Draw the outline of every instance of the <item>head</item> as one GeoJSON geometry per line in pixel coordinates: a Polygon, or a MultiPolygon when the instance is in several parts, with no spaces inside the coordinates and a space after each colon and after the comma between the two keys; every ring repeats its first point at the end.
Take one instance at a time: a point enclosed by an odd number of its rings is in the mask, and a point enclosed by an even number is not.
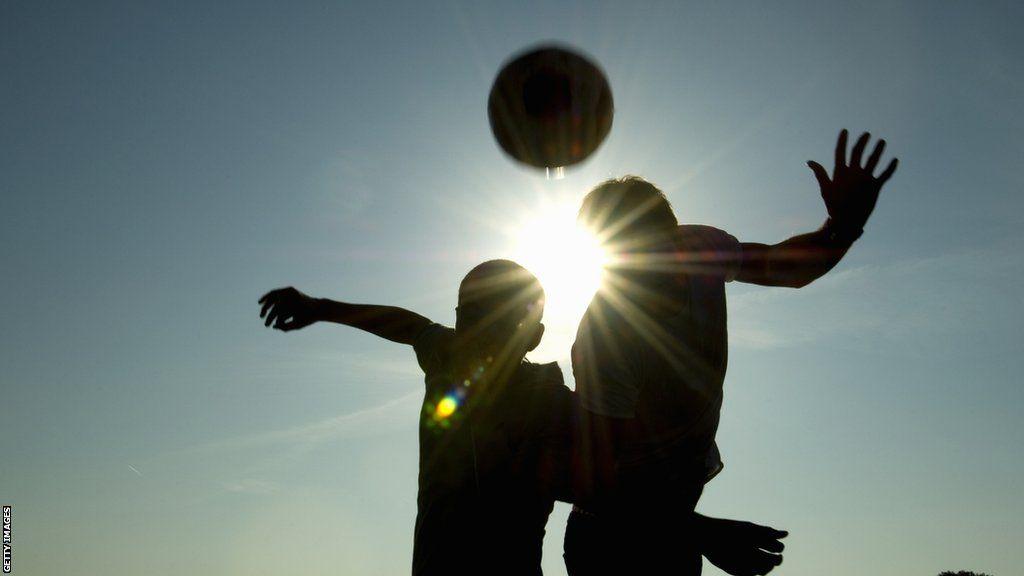
{"type": "Polygon", "coordinates": [[[476,266],[465,276],[460,285],[456,315],[456,333],[464,345],[471,347],[476,354],[518,364],[526,353],[534,349],[540,342],[544,329],[542,322],[544,303],[544,292],[538,278],[517,263],[507,260],[491,260],[476,266]]]}
{"type": "Polygon", "coordinates": [[[670,204],[663,192],[647,181],[637,176],[627,176],[608,180],[595,187],[584,199],[578,215],[578,221],[594,232],[608,251],[613,254],[629,252],[645,252],[653,250],[671,236],[678,222],[670,204]]]}

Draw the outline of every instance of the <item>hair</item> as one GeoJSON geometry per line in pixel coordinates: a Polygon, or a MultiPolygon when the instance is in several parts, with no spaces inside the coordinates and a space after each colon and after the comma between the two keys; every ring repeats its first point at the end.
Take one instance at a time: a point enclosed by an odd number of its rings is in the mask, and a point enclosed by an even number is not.
{"type": "Polygon", "coordinates": [[[628,243],[641,246],[650,243],[656,243],[677,226],[678,221],[667,198],[662,191],[641,177],[629,175],[621,178],[610,179],[598,184],[584,199],[578,214],[578,221],[594,231],[604,243],[628,243]]]}
{"type": "MultiPolygon", "coordinates": [[[[487,261],[476,266],[466,274],[459,287],[459,321],[467,321],[475,325],[487,324],[499,327],[514,327],[525,324],[539,323],[543,315],[545,295],[542,285],[536,277],[524,267],[512,261],[499,259],[487,261]]],[[[489,326],[477,326],[485,329],[489,326]]]]}

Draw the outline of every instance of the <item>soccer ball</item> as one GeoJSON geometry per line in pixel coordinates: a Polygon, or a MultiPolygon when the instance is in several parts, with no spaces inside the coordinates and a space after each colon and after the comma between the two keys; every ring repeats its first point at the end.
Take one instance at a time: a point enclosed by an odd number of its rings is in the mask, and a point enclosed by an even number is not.
{"type": "Polygon", "coordinates": [[[491,88],[488,104],[490,126],[499,146],[514,159],[537,168],[553,168],[569,166],[584,160],[597,149],[610,131],[613,117],[613,99],[606,76],[600,68],[585,57],[567,48],[553,45],[545,45],[530,49],[513,57],[502,67],[491,88]]]}

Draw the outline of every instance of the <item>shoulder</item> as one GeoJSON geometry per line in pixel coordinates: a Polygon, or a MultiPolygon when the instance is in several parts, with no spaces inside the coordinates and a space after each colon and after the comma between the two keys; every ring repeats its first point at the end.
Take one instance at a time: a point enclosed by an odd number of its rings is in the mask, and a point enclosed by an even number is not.
{"type": "Polygon", "coordinates": [[[565,383],[561,369],[556,362],[537,364],[524,361],[521,366],[520,373],[520,381],[515,383],[518,389],[524,392],[533,399],[538,399],[545,404],[559,403],[572,396],[572,392],[565,383]]]}
{"type": "Polygon", "coordinates": [[[431,323],[422,329],[416,337],[413,346],[418,349],[427,349],[450,345],[455,336],[455,330],[451,328],[438,323],[431,323]]]}
{"type": "Polygon", "coordinates": [[[695,266],[695,270],[699,275],[721,276],[727,282],[733,280],[737,276],[742,260],[742,246],[734,236],[718,228],[704,225],[680,225],[677,232],[677,245],[685,261],[695,266]]]}
{"type": "Polygon", "coordinates": [[[562,372],[557,363],[535,364],[524,361],[520,373],[523,380],[515,383],[519,392],[521,416],[536,423],[568,422],[574,408],[575,394],[565,384],[562,372]]]}
{"type": "Polygon", "coordinates": [[[737,239],[726,231],[708,225],[690,224],[678,226],[678,238],[685,243],[696,243],[714,247],[730,247],[734,245],[738,248],[739,243],[737,239]]]}
{"type": "Polygon", "coordinates": [[[455,336],[455,329],[436,323],[432,323],[424,328],[415,339],[413,346],[420,367],[428,373],[440,370],[450,356],[455,336]]]}
{"type": "Polygon", "coordinates": [[[524,361],[521,365],[521,376],[524,380],[523,384],[533,387],[542,388],[552,388],[556,389],[561,388],[568,390],[564,383],[564,379],[561,369],[556,362],[540,364],[524,361]]]}

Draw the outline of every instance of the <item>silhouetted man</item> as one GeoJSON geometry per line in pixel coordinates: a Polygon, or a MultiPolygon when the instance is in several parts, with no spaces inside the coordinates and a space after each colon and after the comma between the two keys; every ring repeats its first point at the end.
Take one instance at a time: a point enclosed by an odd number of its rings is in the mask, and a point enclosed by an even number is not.
{"type": "MultiPolygon", "coordinates": [[[[732,280],[768,286],[803,287],[826,273],[840,261],[862,230],[875,205],[880,189],[897,168],[894,159],[877,178],[873,176],[885,146],[881,140],[862,166],[861,160],[870,135],[864,133],[853,146],[849,164],[846,160],[847,132],[842,130],[837,143],[832,176],[817,162],[808,163],[819,183],[829,217],[820,229],[773,245],[741,243],[728,233],[709,226],[680,225],[663,193],[645,180],[631,177],[603,182],[586,196],[579,214],[580,220],[595,231],[611,255],[612,264],[604,286],[593,299],[579,327],[572,358],[577,393],[582,404],[581,493],[568,524],[565,545],[566,564],[572,575],[620,573],[641,574],[672,572],[699,575],[702,531],[696,524],[680,539],[677,523],[693,511],[705,484],[723,468],[715,441],[727,358],[725,283],[732,280]]],[[[752,574],[764,573],[761,567],[746,565],[736,570],[752,574]]]]}

